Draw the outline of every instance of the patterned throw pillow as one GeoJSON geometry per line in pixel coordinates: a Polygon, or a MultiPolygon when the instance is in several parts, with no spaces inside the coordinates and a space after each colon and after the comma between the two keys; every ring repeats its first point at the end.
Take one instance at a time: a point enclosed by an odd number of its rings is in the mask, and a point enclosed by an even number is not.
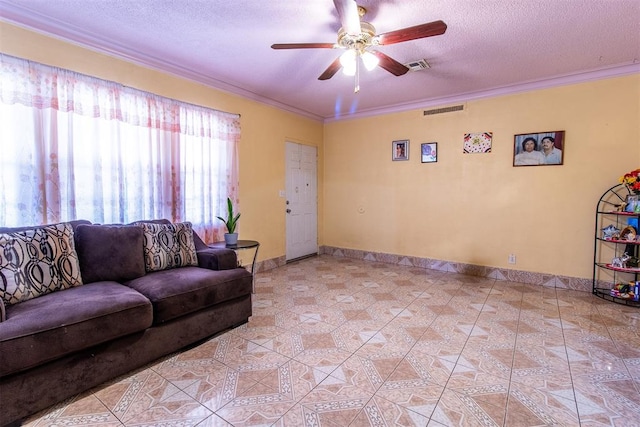
{"type": "Polygon", "coordinates": [[[76,286],[83,285],[82,281],[77,254],[75,250],[72,225],[65,223],[11,233],[0,234],[0,297],[8,305],[16,304],[48,293],[76,286]]]}
{"type": "Polygon", "coordinates": [[[144,236],[144,251],[145,269],[149,272],[187,266],[197,266],[197,256],[194,242],[192,226],[188,221],[183,223],[169,224],[141,223],[136,223],[143,228],[144,236]]]}

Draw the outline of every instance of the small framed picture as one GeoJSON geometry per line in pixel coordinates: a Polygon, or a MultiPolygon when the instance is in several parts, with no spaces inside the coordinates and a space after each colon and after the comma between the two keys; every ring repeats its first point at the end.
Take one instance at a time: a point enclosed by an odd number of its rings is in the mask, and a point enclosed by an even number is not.
{"type": "Polygon", "coordinates": [[[409,160],[409,140],[398,140],[392,142],[392,160],[395,161],[409,160]]]}
{"type": "Polygon", "coordinates": [[[492,140],[493,132],[483,132],[481,133],[470,133],[464,134],[463,153],[468,154],[476,154],[491,153],[492,147],[492,140]]]}
{"type": "Polygon", "coordinates": [[[426,163],[437,162],[437,142],[433,142],[429,143],[421,143],[421,162],[426,163]]]}
{"type": "Polygon", "coordinates": [[[532,166],[563,165],[564,145],[564,137],[565,131],[550,131],[537,133],[519,134],[514,136],[514,149],[513,166],[532,166]]]}

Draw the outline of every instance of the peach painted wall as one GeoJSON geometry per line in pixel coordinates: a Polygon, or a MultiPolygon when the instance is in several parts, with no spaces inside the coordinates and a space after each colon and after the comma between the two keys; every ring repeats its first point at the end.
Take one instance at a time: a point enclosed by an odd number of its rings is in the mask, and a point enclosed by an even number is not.
{"type": "Polygon", "coordinates": [[[324,140],[325,159],[324,184],[324,245],[406,255],[582,278],[591,278],[594,244],[595,206],[601,194],[616,183],[620,175],[640,166],[640,74],[624,77],[467,102],[464,111],[427,116],[420,110],[325,124],[324,140]],[[512,167],[514,134],[566,130],[564,166],[512,167]],[[493,132],[492,152],[487,154],[462,154],[463,134],[470,132],[493,132]],[[410,160],[391,161],[391,141],[399,139],[410,139],[410,160]],[[438,142],[438,162],[424,164],[420,163],[420,142],[438,142]],[[507,263],[509,253],[516,254],[516,266],[507,263]]]}
{"type": "MultiPolygon", "coordinates": [[[[258,260],[270,259],[283,256],[285,252],[285,199],[279,197],[279,190],[285,189],[285,142],[289,141],[318,147],[319,159],[318,167],[322,169],[322,147],[323,127],[322,123],[263,104],[130,63],[4,23],[0,23],[0,51],[7,54],[87,74],[160,95],[241,115],[241,139],[239,151],[240,175],[240,209],[242,216],[239,225],[240,238],[260,240],[261,244],[258,260]]],[[[319,192],[323,191],[321,176],[318,183],[319,192]]],[[[322,217],[319,213],[319,224],[322,224],[322,217]]]]}
{"type": "Polygon", "coordinates": [[[5,53],[115,81],[135,88],[242,115],[242,138],[240,149],[241,236],[261,240],[260,261],[285,255],[285,206],[277,191],[285,187],[284,143],[290,141],[319,147],[319,244],[364,250],[416,256],[575,277],[591,277],[595,205],[598,198],[624,172],[640,166],[640,79],[638,75],[468,102],[464,111],[424,117],[421,110],[324,124],[279,109],[97,53],[0,22],[0,50],[5,53]],[[559,166],[513,168],[513,134],[549,130],[566,130],[565,165],[559,166]],[[494,133],[492,154],[462,154],[462,134],[485,131],[494,133]],[[410,139],[410,161],[391,162],[391,140],[410,139]],[[420,164],[419,143],[438,141],[438,163],[420,164]],[[509,252],[517,255],[517,265],[506,264],[509,252]]]}

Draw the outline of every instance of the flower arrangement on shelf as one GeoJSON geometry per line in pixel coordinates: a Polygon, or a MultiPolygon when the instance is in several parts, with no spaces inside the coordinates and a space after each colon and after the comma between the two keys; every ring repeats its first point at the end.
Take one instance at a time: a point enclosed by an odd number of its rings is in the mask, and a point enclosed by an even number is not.
{"type": "Polygon", "coordinates": [[[640,168],[627,173],[619,178],[619,182],[625,184],[629,190],[631,192],[635,194],[640,194],[640,168]]]}

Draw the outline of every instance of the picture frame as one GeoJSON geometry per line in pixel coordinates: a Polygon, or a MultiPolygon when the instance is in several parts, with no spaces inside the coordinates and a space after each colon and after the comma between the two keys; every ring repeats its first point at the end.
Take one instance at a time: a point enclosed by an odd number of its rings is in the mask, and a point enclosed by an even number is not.
{"type": "Polygon", "coordinates": [[[429,143],[421,143],[421,163],[430,163],[437,162],[437,142],[433,142],[429,143]]]}
{"type": "Polygon", "coordinates": [[[409,159],[409,140],[396,140],[392,142],[392,161],[405,161],[409,159]]]}
{"type": "Polygon", "coordinates": [[[479,133],[468,133],[464,134],[463,143],[463,154],[484,154],[491,153],[492,149],[492,144],[493,132],[481,132],[479,133]]]}
{"type": "Polygon", "coordinates": [[[563,165],[564,161],[565,141],[565,131],[549,131],[543,132],[520,134],[514,135],[513,167],[528,166],[552,166],[563,165]]]}

